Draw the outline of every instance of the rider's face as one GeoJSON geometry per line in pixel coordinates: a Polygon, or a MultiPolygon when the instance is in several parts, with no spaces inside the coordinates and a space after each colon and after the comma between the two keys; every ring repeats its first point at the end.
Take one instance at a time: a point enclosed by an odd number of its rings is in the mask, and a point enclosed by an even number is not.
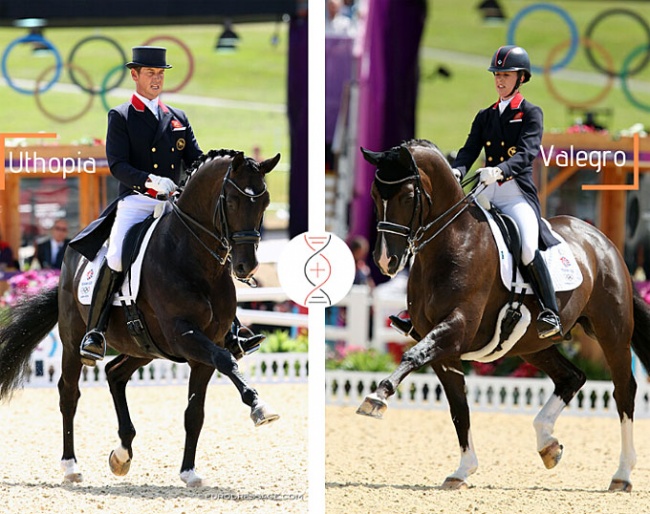
{"type": "Polygon", "coordinates": [[[496,90],[498,94],[501,99],[506,99],[510,97],[513,90],[517,82],[517,78],[518,76],[516,71],[508,71],[506,72],[495,72],[494,77],[496,90]]]}
{"type": "Polygon", "coordinates": [[[131,74],[132,78],[136,84],[136,91],[141,95],[150,100],[156,98],[163,90],[165,68],[154,68],[144,67],[139,69],[132,69],[131,74]]]}

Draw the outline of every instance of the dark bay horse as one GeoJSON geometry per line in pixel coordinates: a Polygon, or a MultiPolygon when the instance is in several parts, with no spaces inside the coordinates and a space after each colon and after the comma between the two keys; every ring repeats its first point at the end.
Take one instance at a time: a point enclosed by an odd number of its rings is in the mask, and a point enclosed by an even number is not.
{"type": "MultiPolygon", "coordinates": [[[[379,384],[375,393],[367,396],[357,413],[380,418],[387,406],[386,401],[408,374],[427,364],[435,371],[446,394],[461,449],[460,466],[443,482],[443,489],[467,488],[467,478],[476,471],[478,463],[472,441],[461,355],[483,348],[494,336],[498,311],[508,302],[509,294],[499,278],[497,247],[484,214],[473,201],[472,195],[466,197],[443,154],[428,141],[414,140],[384,152],[373,152],[362,149],[365,159],[378,167],[371,191],[378,218],[378,237],[373,256],[381,272],[392,277],[405,266],[410,256],[414,255],[407,288],[408,309],[417,335],[416,344],[406,352],[396,370],[379,384]]],[[[630,474],[636,460],[632,436],[632,428],[636,383],[631,371],[630,343],[646,368],[650,367],[650,310],[635,291],[625,263],[615,246],[595,227],[576,218],[560,216],[550,220],[553,229],[567,241],[577,260],[583,279],[579,288],[558,294],[562,325],[569,330],[579,323],[587,334],[598,340],[611,371],[615,399],[620,421],[622,443],[619,466],[611,481],[610,490],[631,491],[630,474]]],[[[560,353],[553,340],[539,338],[532,322],[523,336],[506,355],[520,357],[545,372],[555,384],[554,392],[534,420],[538,450],[547,468],[553,468],[561,459],[562,447],[553,435],[554,425],[561,412],[586,381],[585,374],[560,353]]],[[[524,301],[534,320],[540,310],[533,296],[529,295],[524,301]]]]}
{"type": "MultiPolygon", "coordinates": [[[[233,150],[214,150],[201,157],[170,213],[161,219],[152,236],[143,261],[141,283],[137,304],[153,339],[163,354],[175,360],[188,362],[191,369],[185,422],[186,438],[180,477],[189,486],[202,486],[202,478],[195,472],[195,454],[204,419],[204,406],[208,382],[216,369],[231,379],[241,395],[242,400],[251,410],[251,417],[257,426],[273,421],[278,418],[271,408],[259,399],[258,394],[244,379],[231,352],[224,348],[224,337],[230,329],[236,310],[236,293],[231,275],[243,280],[251,278],[258,266],[256,254],[263,215],[270,201],[264,177],[278,164],[280,155],[259,163],[233,150]]],[[[8,324],[0,329],[0,398],[9,396],[20,384],[31,353],[57,322],[63,346],[62,374],[58,384],[63,425],[63,456],[64,482],[80,482],[82,478],[74,451],[74,417],[80,395],[78,382],[82,368],[79,346],[86,329],[87,307],[80,304],[75,293],[81,275],[79,267],[81,255],[69,247],[65,255],[59,286],[25,302],[12,310],[8,324]]],[[[114,307],[106,336],[108,344],[120,353],[104,367],[119,422],[120,445],[109,457],[111,470],[118,476],[128,472],[133,455],[132,442],[136,433],[131,421],[125,393],[126,386],[132,374],[154,358],[134,343],[127,330],[123,308],[114,307]]]]}

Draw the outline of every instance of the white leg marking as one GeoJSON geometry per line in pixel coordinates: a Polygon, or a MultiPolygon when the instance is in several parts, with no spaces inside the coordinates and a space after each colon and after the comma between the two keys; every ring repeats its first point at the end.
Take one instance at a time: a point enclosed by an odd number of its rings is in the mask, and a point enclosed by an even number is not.
{"type": "Polygon", "coordinates": [[[461,458],[459,468],[450,476],[464,481],[478,469],[478,462],[473,443],[471,431],[468,431],[468,448],[461,451],[461,458]]]}
{"type": "Polygon", "coordinates": [[[64,472],[64,482],[82,482],[82,475],[76,462],[75,459],[67,459],[60,461],[61,467],[64,472]]]}
{"type": "Polygon", "coordinates": [[[630,474],[636,463],[636,455],[633,442],[633,422],[624,414],[621,423],[621,450],[619,467],[612,479],[617,479],[629,482],[630,480],[630,474]]]}
{"type": "Polygon", "coordinates": [[[546,447],[550,443],[557,440],[552,436],[555,423],[561,412],[566,406],[565,402],[558,396],[553,394],[549,399],[535,418],[533,422],[537,437],[537,450],[540,451],[546,447]]]}
{"type": "Polygon", "coordinates": [[[114,454],[121,463],[127,462],[130,458],[128,452],[129,451],[120,445],[121,446],[117,447],[114,451],[114,454]]]}
{"type": "Polygon", "coordinates": [[[191,470],[184,471],[180,473],[180,477],[182,481],[186,483],[187,487],[200,487],[204,485],[202,477],[197,474],[195,469],[189,469],[191,470]]]}

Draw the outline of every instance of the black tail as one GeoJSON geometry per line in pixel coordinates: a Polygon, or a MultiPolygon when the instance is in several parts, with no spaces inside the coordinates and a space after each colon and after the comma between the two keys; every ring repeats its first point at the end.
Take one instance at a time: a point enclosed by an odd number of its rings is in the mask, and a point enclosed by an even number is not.
{"type": "Polygon", "coordinates": [[[7,317],[3,322],[7,324],[0,328],[0,399],[10,396],[13,391],[20,386],[31,354],[36,347],[47,335],[58,321],[58,286],[36,296],[31,297],[12,308],[7,317]]]}
{"type": "Polygon", "coordinates": [[[641,361],[647,372],[650,372],[650,307],[635,289],[634,294],[634,329],[632,339],[632,348],[641,361]]]}

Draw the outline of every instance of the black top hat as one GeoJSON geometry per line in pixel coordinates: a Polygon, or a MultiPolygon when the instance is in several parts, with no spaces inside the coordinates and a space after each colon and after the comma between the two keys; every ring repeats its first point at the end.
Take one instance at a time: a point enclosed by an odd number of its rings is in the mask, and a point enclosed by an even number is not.
{"type": "Polygon", "coordinates": [[[138,46],[132,48],[132,61],[125,64],[129,68],[139,67],[162,68],[172,68],[172,66],[166,63],[166,48],[150,46],[138,46]]]}

